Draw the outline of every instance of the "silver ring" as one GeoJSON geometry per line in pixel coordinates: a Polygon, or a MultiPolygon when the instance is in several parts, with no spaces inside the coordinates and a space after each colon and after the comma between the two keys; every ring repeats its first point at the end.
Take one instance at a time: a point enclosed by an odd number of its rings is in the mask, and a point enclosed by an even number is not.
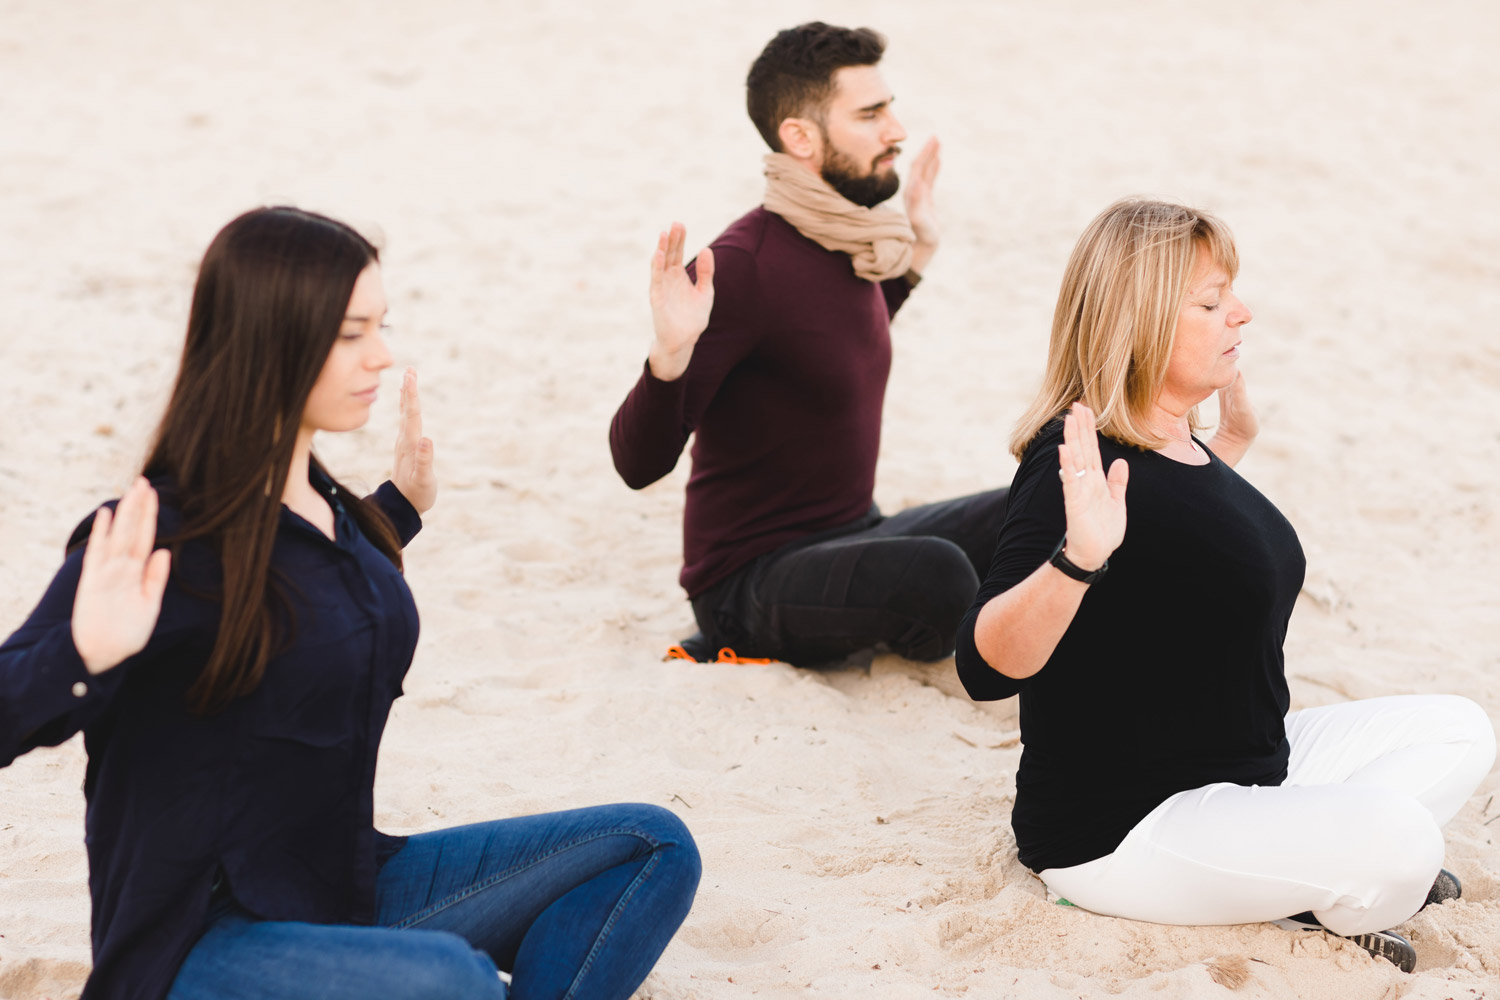
{"type": "Polygon", "coordinates": [[[1088,470],[1084,469],[1080,469],[1075,471],[1074,476],[1076,478],[1081,478],[1086,475],[1088,470]]]}

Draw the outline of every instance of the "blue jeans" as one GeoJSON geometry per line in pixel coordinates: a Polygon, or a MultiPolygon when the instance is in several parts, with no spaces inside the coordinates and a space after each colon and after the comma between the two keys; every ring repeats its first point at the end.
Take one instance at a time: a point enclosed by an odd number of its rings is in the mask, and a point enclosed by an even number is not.
{"type": "Polygon", "coordinates": [[[377,927],[260,920],[229,901],[212,910],[205,932],[184,961],[168,1000],[443,1000],[532,1000],[536,998],[627,998],[646,977],[689,910],[702,869],[693,838],[675,815],[656,806],[632,804],[603,806],[475,824],[414,836],[382,866],[377,879],[377,927]],[[514,980],[507,990],[496,968],[509,971],[514,980]]]}

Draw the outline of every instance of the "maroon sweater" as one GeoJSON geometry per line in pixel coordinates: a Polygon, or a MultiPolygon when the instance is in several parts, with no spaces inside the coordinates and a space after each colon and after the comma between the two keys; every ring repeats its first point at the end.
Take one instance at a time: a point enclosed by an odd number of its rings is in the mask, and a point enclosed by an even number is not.
{"type": "Polygon", "coordinates": [[[627,485],[639,490],[672,471],[689,436],[696,433],[685,505],[683,587],[693,598],[756,557],[805,536],[853,521],[871,508],[885,389],[891,360],[889,321],[910,291],[901,277],[877,284],[855,277],[848,254],[823,249],[777,215],[758,207],[731,225],[711,246],[715,255],[715,300],[708,326],[696,345],[686,374],[671,383],[654,378],[648,367],[614,416],[609,436],[615,466],[627,485]]]}

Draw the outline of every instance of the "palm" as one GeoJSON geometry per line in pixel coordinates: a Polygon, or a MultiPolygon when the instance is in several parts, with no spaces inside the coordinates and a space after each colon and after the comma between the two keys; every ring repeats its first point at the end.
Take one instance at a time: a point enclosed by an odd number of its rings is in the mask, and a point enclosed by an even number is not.
{"type": "Polygon", "coordinates": [[[710,249],[702,250],[697,259],[697,281],[689,275],[683,261],[685,230],[681,224],[675,222],[668,232],[661,235],[651,268],[650,301],[657,344],[665,354],[672,354],[694,345],[708,324],[713,304],[713,255],[710,249]]]}
{"type": "Polygon", "coordinates": [[[1257,414],[1249,398],[1244,375],[1236,373],[1235,381],[1219,392],[1220,416],[1218,432],[1230,439],[1248,444],[1256,438],[1260,428],[1257,414]]]}
{"type": "Polygon", "coordinates": [[[401,392],[401,419],[396,442],[392,481],[419,514],[423,514],[435,504],[437,485],[433,465],[434,452],[432,440],[422,436],[421,409],[415,370],[408,368],[404,374],[401,392]]]}
{"type": "Polygon", "coordinates": [[[1128,479],[1128,466],[1123,459],[1117,459],[1105,475],[1100,456],[1094,415],[1089,408],[1080,403],[1074,406],[1064,420],[1064,444],[1059,447],[1060,474],[1063,482],[1068,557],[1090,569],[1100,566],[1123,540],[1126,527],[1125,497],[1128,479]]]}
{"type": "Polygon", "coordinates": [[[906,185],[904,199],[908,218],[918,243],[935,247],[939,241],[939,232],[934,195],[934,187],[941,166],[940,155],[940,144],[936,138],[931,138],[924,146],[913,163],[906,185]]]}
{"type": "Polygon", "coordinates": [[[84,553],[71,621],[75,646],[90,673],[103,673],[144,648],[156,625],[169,573],[170,557],[168,550],[153,551],[157,517],[157,496],[142,478],[122,498],[113,514],[107,509],[98,510],[84,553]]]}

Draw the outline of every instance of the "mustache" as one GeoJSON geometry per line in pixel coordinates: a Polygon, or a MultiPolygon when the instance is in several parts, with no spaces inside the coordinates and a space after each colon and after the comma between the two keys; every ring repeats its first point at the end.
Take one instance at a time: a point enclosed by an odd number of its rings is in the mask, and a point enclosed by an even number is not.
{"type": "Polygon", "coordinates": [[[872,160],[872,168],[880,160],[888,156],[899,156],[902,148],[898,145],[893,145],[885,150],[872,160]]]}

